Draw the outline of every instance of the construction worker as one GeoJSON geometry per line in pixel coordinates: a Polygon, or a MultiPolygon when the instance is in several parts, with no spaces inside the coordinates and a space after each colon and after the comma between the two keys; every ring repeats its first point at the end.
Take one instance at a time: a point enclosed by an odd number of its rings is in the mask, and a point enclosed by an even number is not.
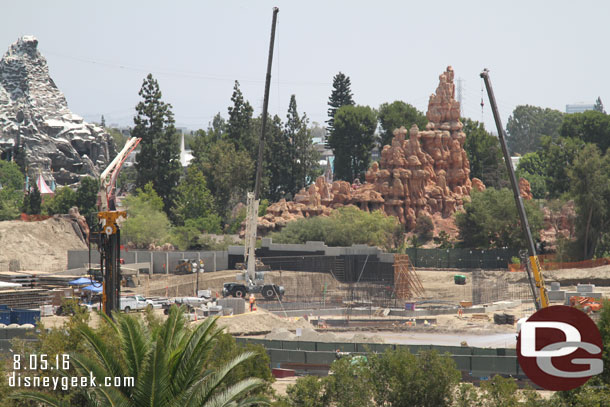
{"type": "Polygon", "coordinates": [[[250,310],[251,312],[254,311],[255,307],[255,304],[256,300],[254,296],[255,295],[251,293],[249,298],[250,310]]]}

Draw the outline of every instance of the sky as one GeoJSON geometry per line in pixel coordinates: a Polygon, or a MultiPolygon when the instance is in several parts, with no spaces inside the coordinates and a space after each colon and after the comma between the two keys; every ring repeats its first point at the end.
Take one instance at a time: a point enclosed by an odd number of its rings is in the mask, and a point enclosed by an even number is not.
{"type": "Polygon", "coordinates": [[[429,95],[435,91],[439,75],[451,64],[462,84],[463,116],[482,121],[490,131],[496,128],[479,73],[488,67],[504,126],[516,105],[528,104],[565,111],[566,103],[594,103],[598,96],[610,107],[609,54],[606,44],[610,38],[610,1],[407,1],[313,0],[303,1],[233,0],[193,1],[119,0],[91,1],[5,0],[0,27],[0,54],[22,35],[35,35],[39,41],[39,49],[48,62],[51,77],[66,97],[71,111],[95,122],[104,114],[107,124],[132,125],[142,81],[150,71],[159,81],[164,101],[172,104],[177,125],[191,129],[206,128],[218,111],[226,118],[234,81],[239,79],[244,97],[251,102],[256,114],[261,113],[273,6],[279,7],[270,96],[269,112],[285,119],[290,96],[295,93],[299,112],[322,124],[327,118],[328,98],[332,90],[332,77],[340,71],[350,76],[355,103],[376,108],[382,103],[402,100],[425,112],[429,95]]]}

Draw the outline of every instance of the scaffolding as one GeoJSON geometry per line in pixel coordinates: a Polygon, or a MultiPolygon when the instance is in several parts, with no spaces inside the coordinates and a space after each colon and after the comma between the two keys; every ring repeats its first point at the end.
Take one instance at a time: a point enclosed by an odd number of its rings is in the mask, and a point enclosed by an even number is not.
{"type": "Polygon", "coordinates": [[[425,290],[413,266],[410,261],[409,256],[404,254],[396,254],[394,257],[394,294],[397,299],[406,300],[418,297],[423,297],[425,294],[425,290]]]}

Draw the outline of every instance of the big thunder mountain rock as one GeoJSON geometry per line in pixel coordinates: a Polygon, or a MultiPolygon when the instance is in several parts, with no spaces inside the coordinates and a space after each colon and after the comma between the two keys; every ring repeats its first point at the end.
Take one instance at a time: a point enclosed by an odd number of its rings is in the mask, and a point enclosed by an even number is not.
{"type": "Polygon", "coordinates": [[[116,153],[114,143],[110,135],[97,125],[87,123],[68,108],[66,99],[50,76],[47,61],[38,50],[38,40],[32,36],[24,36],[11,45],[0,61],[0,153],[4,159],[14,151],[14,146],[23,146],[27,157],[28,174],[32,180],[41,172],[47,184],[54,180],[57,185],[69,185],[78,183],[83,176],[98,176],[116,153]]]}
{"type": "Polygon", "coordinates": [[[426,215],[443,224],[451,223],[451,216],[457,211],[463,210],[464,201],[468,199],[471,189],[484,190],[486,186],[477,178],[470,179],[470,167],[464,145],[467,136],[462,130],[463,126],[459,119],[460,105],[455,99],[454,71],[450,66],[439,77],[439,84],[435,93],[430,96],[427,114],[429,122],[423,130],[414,125],[408,130],[404,127],[394,130],[392,142],[382,148],[380,162],[374,162],[366,173],[364,184],[335,181],[329,184],[322,175],[313,184],[297,193],[293,202],[282,200],[269,206],[266,215],[258,219],[261,233],[279,229],[292,220],[314,216],[327,216],[334,209],[349,205],[354,205],[365,211],[383,210],[387,215],[395,216],[409,231],[414,228],[418,216],[426,215]]]}

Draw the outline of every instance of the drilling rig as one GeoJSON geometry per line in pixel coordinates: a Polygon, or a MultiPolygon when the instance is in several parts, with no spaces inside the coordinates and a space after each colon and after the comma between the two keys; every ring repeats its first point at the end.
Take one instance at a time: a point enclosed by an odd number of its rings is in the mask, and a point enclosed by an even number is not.
{"type": "Polygon", "coordinates": [[[118,222],[126,217],[126,211],[116,211],[115,195],[116,191],[116,181],[122,165],[126,159],[139,143],[141,138],[131,137],[122,149],[104,171],[100,177],[100,188],[98,194],[98,219],[101,227],[99,244],[103,291],[102,298],[103,310],[107,315],[112,317],[112,310],[120,310],[120,291],[121,283],[120,260],[120,230],[118,222]]]}

